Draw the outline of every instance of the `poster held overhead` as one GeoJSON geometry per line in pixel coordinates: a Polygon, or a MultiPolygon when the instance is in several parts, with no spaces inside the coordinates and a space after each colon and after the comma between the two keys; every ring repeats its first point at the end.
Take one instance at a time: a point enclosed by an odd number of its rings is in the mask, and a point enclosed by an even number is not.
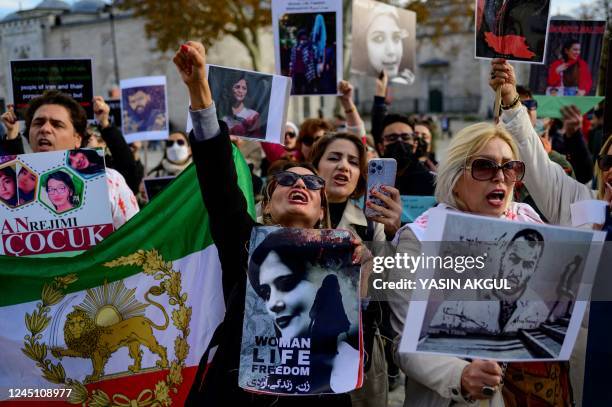
{"type": "Polygon", "coordinates": [[[25,111],[29,102],[33,99],[41,95],[48,90],[58,90],[72,97],[85,109],[88,119],[94,120],[92,100],[93,95],[92,59],[44,59],[40,60],[10,60],[10,70],[13,101],[18,119],[23,121],[25,111]]]}
{"type": "Polygon", "coordinates": [[[508,60],[540,64],[544,63],[545,50],[550,7],[550,0],[476,0],[475,15],[475,58],[504,58],[508,60]]]}
{"type": "Polygon", "coordinates": [[[275,72],[280,75],[292,77],[292,95],[337,95],[337,83],[343,78],[343,67],[342,0],[272,0],[272,19],[275,49],[275,72]]]}
{"type": "MultiPolygon", "coordinates": [[[[219,120],[223,121],[227,124],[230,135],[251,139],[281,144],[284,139],[284,125],[286,121],[288,104],[291,86],[291,79],[283,76],[211,65],[207,65],[208,80],[219,120]]],[[[190,125],[188,117],[188,130],[190,125]]]]}
{"type": "Polygon", "coordinates": [[[410,85],[415,82],[416,46],[416,13],[372,0],[357,0],[353,2],[352,27],[352,44],[351,73],[364,74],[373,77],[379,77],[382,70],[386,71],[392,83],[410,85]]]}
{"type": "Polygon", "coordinates": [[[268,227],[253,228],[251,236],[239,376],[239,386],[252,392],[292,395],[345,393],[361,386],[362,378],[362,342],[360,326],[359,265],[352,264],[353,245],[348,231],[268,227]]]}
{"type": "Polygon", "coordinates": [[[532,65],[530,73],[530,88],[534,94],[557,96],[595,96],[598,81],[601,53],[606,26],[606,21],[552,20],[549,27],[545,65],[532,65]]]}
{"type": "Polygon", "coordinates": [[[140,140],[154,140],[167,139],[169,134],[166,82],[165,76],[150,76],[121,80],[120,84],[121,92],[121,123],[123,135],[129,144],[140,140]]]}

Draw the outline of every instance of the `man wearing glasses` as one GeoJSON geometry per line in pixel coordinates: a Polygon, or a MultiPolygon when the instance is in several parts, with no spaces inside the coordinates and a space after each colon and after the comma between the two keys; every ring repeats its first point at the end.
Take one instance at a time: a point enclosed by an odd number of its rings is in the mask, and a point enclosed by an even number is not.
{"type": "Polygon", "coordinates": [[[434,194],[434,174],[427,169],[418,159],[415,153],[417,146],[416,140],[411,121],[406,116],[395,114],[390,114],[385,116],[382,127],[383,127],[381,138],[378,146],[384,158],[394,158],[397,162],[397,174],[395,187],[399,190],[401,195],[412,195],[429,196],[434,194]]]}

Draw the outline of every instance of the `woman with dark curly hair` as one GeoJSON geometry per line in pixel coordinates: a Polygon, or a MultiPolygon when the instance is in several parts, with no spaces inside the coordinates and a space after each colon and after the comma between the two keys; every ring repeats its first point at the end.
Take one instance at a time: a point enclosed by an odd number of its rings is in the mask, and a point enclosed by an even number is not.
{"type": "Polygon", "coordinates": [[[70,166],[81,174],[90,175],[98,173],[103,173],[105,169],[104,159],[95,149],[79,149],[69,151],[69,162],[70,166]]]}
{"type": "Polygon", "coordinates": [[[563,96],[581,96],[588,95],[591,89],[593,81],[592,77],[588,64],[580,57],[581,51],[581,45],[579,41],[575,39],[570,39],[564,43],[561,49],[560,58],[556,60],[550,65],[548,79],[548,84],[549,88],[563,88],[563,96]]]}
{"type": "Polygon", "coordinates": [[[224,92],[221,98],[219,110],[222,119],[228,126],[230,135],[257,138],[263,138],[259,121],[260,114],[256,111],[246,107],[244,102],[248,94],[249,83],[245,74],[242,73],[234,78],[231,82],[231,88],[224,92]]]}

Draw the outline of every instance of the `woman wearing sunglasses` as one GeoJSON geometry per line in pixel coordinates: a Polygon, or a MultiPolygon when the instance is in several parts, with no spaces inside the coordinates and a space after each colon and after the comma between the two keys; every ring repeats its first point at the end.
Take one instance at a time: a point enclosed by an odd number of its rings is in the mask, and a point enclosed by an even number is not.
{"type": "MultiPolygon", "coordinates": [[[[222,267],[222,279],[226,310],[225,318],[215,333],[203,357],[186,405],[289,406],[350,406],[350,397],[345,394],[319,396],[281,397],[250,393],[238,387],[238,374],[245,303],[245,294],[248,263],[248,249],[251,232],[256,223],[248,214],[246,201],[236,182],[236,170],[233,163],[231,145],[226,127],[220,128],[205,71],[205,51],[202,43],[189,42],[181,46],[173,59],[181,77],[187,86],[191,103],[190,111],[194,128],[192,143],[194,158],[203,199],[208,211],[211,232],[217,248],[222,267]],[[208,352],[214,348],[214,356],[208,352]]],[[[287,227],[314,228],[328,226],[327,206],[323,179],[317,176],[313,167],[307,164],[288,163],[271,178],[264,190],[262,206],[265,224],[287,227]]]]}
{"type": "MultiPolygon", "coordinates": [[[[518,149],[511,136],[503,129],[487,123],[480,123],[465,128],[455,135],[449,145],[446,160],[439,165],[435,193],[439,208],[514,221],[542,223],[537,213],[527,204],[512,202],[514,184],[524,178],[525,164],[518,159],[518,149]]],[[[454,357],[414,354],[396,354],[396,360],[406,375],[406,406],[447,406],[453,402],[461,405],[472,400],[490,400],[490,406],[504,406],[500,391],[491,392],[484,387],[498,388],[502,380],[502,371],[498,364],[491,361],[477,360],[469,361],[454,357]]],[[[429,217],[435,213],[431,208],[413,222],[405,226],[398,232],[398,252],[417,257],[422,253],[421,243],[427,230],[429,217]]],[[[391,323],[397,335],[396,342],[401,339],[409,298],[408,291],[391,290],[389,302],[392,310],[391,323]]]]}
{"type": "Polygon", "coordinates": [[[302,156],[301,158],[305,161],[311,161],[310,156],[313,144],[317,141],[327,132],[333,130],[331,125],[326,120],[315,118],[309,118],[302,123],[300,127],[297,142],[297,149],[300,150],[302,156]]]}
{"type": "Polygon", "coordinates": [[[494,89],[502,85],[502,103],[512,108],[504,109],[501,119],[505,127],[516,141],[522,158],[529,164],[530,170],[526,172],[524,183],[543,215],[553,224],[564,225],[568,226],[572,224],[571,219],[570,205],[578,201],[594,199],[604,200],[612,206],[612,138],[609,138],[600,150],[595,169],[595,174],[598,182],[596,191],[572,178],[567,176],[561,167],[551,162],[530,121],[525,108],[518,104],[513,103],[517,96],[514,68],[503,59],[492,60],[492,79],[489,84],[494,89]]]}
{"type": "Polygon", "coordinates": [[[148,174],[149,177],[154,177],[177,176],[192,162],[192,153],[188,138],[183,132],[176,132],[171,134],[164,144],[166,144],[163,157],[159,164],[151,170],[148,174]]]}

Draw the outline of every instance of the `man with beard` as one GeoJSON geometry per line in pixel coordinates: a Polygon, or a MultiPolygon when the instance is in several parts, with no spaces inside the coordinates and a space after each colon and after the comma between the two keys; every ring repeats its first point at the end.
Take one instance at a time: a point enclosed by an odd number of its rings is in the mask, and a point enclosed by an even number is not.
{"type": "Polygon", "coordinates": [[[549,307],[542,301],[540,296],[528,287],[528,283],[536,271],[544,249],[543,237],[536,229],[523,229],[516,233],[509,243],[501,259],[497,279],[506,279],[509,289],[499,290],[494,290],[491,295],[484,292],[480,301],[447,301],[441,304],[430,324],[429,333],[451,333],[460,330],[463,334],[492,335],[516,334],[520,329],[531,329],[536,328],[547,320],[549,313],[549,307]]]}
{"type": "Polygon", "coordinates": [[[155,107],[155,103],[152,99],[150,94],[146,92],[144,88],[138,87],[123,90],[127,98],[128,106],[124,107],[124,127],[127,134],[146,131],[155,131],[164,130],[166,126],[166,122],[165,115],[163,111],[155,107]]]}

